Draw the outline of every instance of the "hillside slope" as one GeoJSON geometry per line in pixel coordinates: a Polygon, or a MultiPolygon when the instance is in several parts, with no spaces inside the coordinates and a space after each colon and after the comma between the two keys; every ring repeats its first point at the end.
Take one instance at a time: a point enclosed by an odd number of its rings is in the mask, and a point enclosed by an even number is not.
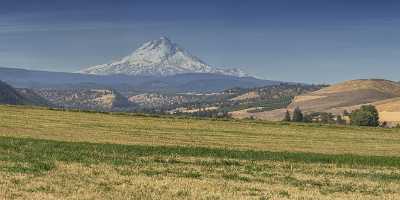
{"type": "Polygon", "coordinates": [[[48,100],[41,96],[31,89],[21,88],[16,88],[16,90],[22,97],[26,99],[28,105],[29,104],[39,106],[51,106],[51,104],[48,100]]]}
{"type": "Polygon", "coordinates": [[[377,79],[364,79],[360,80],[352,80],[341,83],[310,93],[295,97],[293,102],[288,107],[289,110],[293,110],[296,106],[307,112],[330,112],[339,113],[343,112],[343,109],[339,110],[337,108],[348,108],[359,105],[372,103],[398,97],[400,97],[400,84],[392,81],[377,79]]]}
{"type": "Polygon", "coordinates": [[[44,106],[48,106],[49,102],[45,99],[37,94],[33,91],[29,89],[15,88],[2,81],[0,81],[0,104],[19,105],[27,105],[44,106]]]}
{"type": "Polygon", "coordinates": [[[28,100],[26,99],[20,94],[12,87],[6,83],[1,81],[0,82],[0,104],[1,104],[22,105],[27,103],[28,100]]]}
{"type": "Polygon", "coordinates": [[[343,114],[345,110],[350,112],[366,104],[371,104],[376,106],[380,114],[381,121],[385,121],[394,124],[400,121],[400,84],[392,81],[379,79],[361,79],[347,81],[317,90],[302,94],[294,97],[293,101],[285,108],[262,112],[251,112],[255,109],[250,109],[233,112],[232,115],[235,118],[247,118],[252,117],[258,119],[273,121],[278,121],[282,120],[285,114],[286,110],[292,111],[298,106],[304,113],[317,112],[327,112],[339,115],[343,114]]]}
{"type": "Polygon", "coordinates": [[[365,79],[363,80],[353,80],[344,82],[310,93],[303,95],[297,96],[287,109],[292,110],[297,107],[298,107],[305,112],[326,112],[340,115],[345,111],[350,112],[361,107],[363,105],[370,104],[375,106],[379,112],[380,122],[388,122],[389,126],[394,126],[400,122],[400,85],[399,83],[387,80],[375,79],[365,79]]]}

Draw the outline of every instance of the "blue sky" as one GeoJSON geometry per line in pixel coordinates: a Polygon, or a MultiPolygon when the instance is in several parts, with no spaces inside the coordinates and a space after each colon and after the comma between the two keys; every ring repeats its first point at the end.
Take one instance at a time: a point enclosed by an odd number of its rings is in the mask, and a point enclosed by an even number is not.
{"type": "Polygon", "coordinates": [[[147,40],[157,39],[161,36],[166,36],[206,62],[216,67],[239,67],[252,74],[268,79],[314,83],[331,83],[349,79],[364,78],[383,78],[400,81],[400,1],[336,0],[283,0],[215,1],[165,0],[161,1],[83,0],[2,0],[0,8],[0,66],[45,70],[71,72],[93,65],[106,63],[129,54],[147,40]]]}

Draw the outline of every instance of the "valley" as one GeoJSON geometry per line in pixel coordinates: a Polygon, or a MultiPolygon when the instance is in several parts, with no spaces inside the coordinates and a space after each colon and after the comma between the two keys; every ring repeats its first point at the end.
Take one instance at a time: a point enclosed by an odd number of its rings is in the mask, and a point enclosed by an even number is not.
{"type": "Polygon", "coordinates": [[[270,83],[270,85],[254,87],[237,87],[207,92],[202,92],[194,90],[179,90],[175,91],[169,90],[158,91],[123,88],[114,89],[109,86],[94,85],[53,87],[15,88],[11,86],[4,87],[3,95],[13,97],[12,101],[4,99],[3,104],[22,104],[67,109],[85,110],[113,112],[127,112],[181,115],[203,117],[215,117],[243,119],[255,119],[271,121],[282,121],[286,111],[293,112],[295,108],[299,108],[307,115],[317,116],[324,113],[334,116],[340,116],[346,119],[345,112],[350,113],[364,105],[374,105],[380,113],[380,122],[392,127],[400,123],[399,113],[400,83],[381,79],[358,79],[331,85],[313,85],[294,83],[270,83]]]}
{"type": "Polygon", "coordinates": [[[378,109],[380,117],[380,123],[392,128],[400,123],[398,100],[400,96],[400,84],[396,82],[382,79],[365,79],[351,80],[331,85],[319,85],[266,80],[254,77],[236,68],[220,68],[212,66],[201,60],[167,37],[157,39],[146,42],[130,54],[117,61],[106,64],[98,65],[82,69],[79,73],[72,73],[37,71],[8,68],[0,68],[0,79],[14,88],[21,101],[14,100],[11,104],[24,104],[56,108],[112,112],[129,112],[159,114],[168,114],[184,116],[223,118],[248,119],[275,121],[283,120],[287,112],[292,113],[298,107],[304,114],[307,122],[320,122],[322,118],[329,116],[324,121],[334,122],[338,117],[349,125],[350,121],[348,114],[364,105],[373,105],[378,109]]]}

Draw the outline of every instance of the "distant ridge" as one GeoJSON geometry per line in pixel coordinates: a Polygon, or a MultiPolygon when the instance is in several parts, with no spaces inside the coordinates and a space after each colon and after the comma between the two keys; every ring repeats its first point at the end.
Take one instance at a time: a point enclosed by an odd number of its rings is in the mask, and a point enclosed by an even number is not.
{"type": "Polygon", "coordinates": [[[200,73],[177,74],[160,78],[159,76],[142,76],[116,75],[98,75],[74,73],[57,72],[53,72],[0,67],[0,80],[3,80],[15,87],[24,88],[86,88],[90,89],[103,88],[112,88],[119,91],[123,90],[127,90],[167,92],[214,92],[221,91],[235,87],[250,88],[278,84],[283,82],[278,81],[264,80],[251,77],[241,77],[218,74],[200,73]]]}

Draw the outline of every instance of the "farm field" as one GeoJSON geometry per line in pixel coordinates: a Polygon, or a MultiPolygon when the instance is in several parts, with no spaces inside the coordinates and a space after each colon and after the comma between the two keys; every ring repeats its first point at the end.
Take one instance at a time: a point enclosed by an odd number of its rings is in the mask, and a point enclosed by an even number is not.
{"type": "Polygon", "coordinates": [[[12,106],[0,106],[0,199],[253,199],[400,199],[400,129],[365,128],[308,124],[295,124],[233,120],[190,119],[167,117],[58,111],[35,108],[12,106]]]}

